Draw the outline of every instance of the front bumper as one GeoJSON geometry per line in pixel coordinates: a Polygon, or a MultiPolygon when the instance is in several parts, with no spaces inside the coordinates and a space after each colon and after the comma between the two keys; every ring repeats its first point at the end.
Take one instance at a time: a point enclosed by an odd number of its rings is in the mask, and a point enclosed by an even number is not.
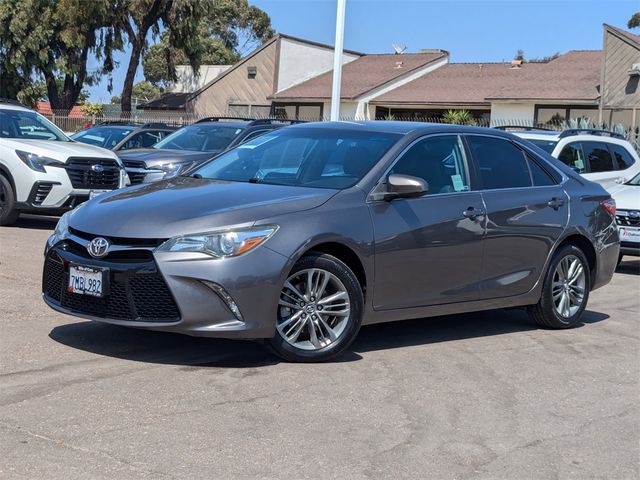
{"type": "Polygon", "coordinates": [[[640,243],[634,242],[629,242],[623,241],[620,245],[620,255],[636,256],[640,256],[640,243]]]}
{"type": "Polygon", "coordinates": [[[196,336],[231,338],[268,338],[274,335],[278,300],[285,273],[287,258],[266,248],[259,248],[242,256],[228,259],[212,259],[200,254],[184,254],[168,252],[153,253],[153,248],[121,246],[102,259],[92,259],[86,251],[87,238],[73,236],[47,249],[43,277],[43,299],[51,308],[69,315],[131,327],[180,333],[196,336]],[[110,291],[102,300],[66,292],[70,262],[109,269],[110,291]],[[211,282],[222,286],[241,311],[240,319],[231,311],[224,299],[204,282],[211,282]]]}

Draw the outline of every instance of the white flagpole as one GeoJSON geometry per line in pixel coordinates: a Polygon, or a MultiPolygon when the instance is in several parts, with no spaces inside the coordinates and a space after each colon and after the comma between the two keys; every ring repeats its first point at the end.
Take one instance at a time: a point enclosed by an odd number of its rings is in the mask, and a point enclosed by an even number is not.
{"type": "Polygon", "coordinates": [[[342,64],[344,32],[345,14],[346,0],[337,0],[336,27],[335,37],[334,56],[333,81],[331,103],[331,121],[338,121],[340,117],[340,96],[341,84],[342,64]]]}

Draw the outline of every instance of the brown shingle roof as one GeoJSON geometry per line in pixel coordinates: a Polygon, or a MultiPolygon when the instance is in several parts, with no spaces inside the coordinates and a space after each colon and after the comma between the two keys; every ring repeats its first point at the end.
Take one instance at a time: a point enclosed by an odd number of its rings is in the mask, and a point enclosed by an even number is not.
{"type": "Polygon", "coordinates": [[[415,103],[468,104],[487,103],[491,99],[508,99],[595,100],[599,96],[597,88],[600,79],[601,51],[572,51],[546,63],[524,63],[521,68],[511,68],[511,64],[504,63],[492,64],[448,64],[415,80],[374,99],[374,103],[415,103]]]}
{"type": "MultiPolygon", "coordinates": [[[[409,73],[447,56],[446,52],[441,53],[426,53],[395,55],[391,54],[376,54],[366,55],[344,65],[342,72],[341,99],[354,99],[367,92],[409,73]]],[[[281,99],[323,99],[330,98],[331,92],[333,71],[332,70],[275,94],[270,98],[281,99]]]]}

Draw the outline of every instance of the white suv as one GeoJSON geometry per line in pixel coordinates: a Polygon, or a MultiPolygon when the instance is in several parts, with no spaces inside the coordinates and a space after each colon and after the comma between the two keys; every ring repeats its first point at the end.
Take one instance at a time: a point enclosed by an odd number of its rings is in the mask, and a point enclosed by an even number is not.
{"type": "Polygon", "coordinates": [[[47,119],[13,101],[0,99],[0,225],[9,225],[16,221],[20,213],[59,214],[72,208],[98,193],[126,186],[129,180],[121,162],[113,152],[105,149],[73,141],[47,119]]]}
{"type": "MultiPolygon", "coordinates": [[[[640,172],[640,158],[631,145],[622,135],[602,130],[584,129],[570,129],[562,132],[538,130],[515,131],[517,127],[513,127],[512,133],[528,140],[575,170],[589,180],[599,183],[608,190],[620,184],[625,183],[640,172]]],[[[510,129],[510,127],[501,127],[501,129],[510,129]]]]}

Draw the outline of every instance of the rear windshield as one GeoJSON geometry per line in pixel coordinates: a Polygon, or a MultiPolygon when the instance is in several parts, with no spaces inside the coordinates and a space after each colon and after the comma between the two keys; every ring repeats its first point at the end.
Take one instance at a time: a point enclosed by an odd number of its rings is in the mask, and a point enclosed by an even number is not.
{"type": "Polygon", "coordinates": [[[542,149],[546,152],[550,154],[551,154],[558,142],[556,140],[536,139],[526,139],[530,142],[542,149]]]}
{"type": "Polygon", "coordinates": [[[216,152],[225,149],[243,130],[243,128],[236,126],[215,123],[213,124],[197,124],[184,127],[174,132],[153,146],[153,148],[162,149],[170,149],[209,152],[216,152]]]}
{"type": "Polygon", "coordinates": [[[134,129],[109,127],[94,127],[78,132],[70,137],[75,140],[84,143],[110,149],[114,147],[133,131],[134,129]]]}
{"type": "Polygon", "coordinates": [[[208,179],[336,189],[348,188],[358,182],[402,136],[397,134],[343,130],[304,128],[284,128],[254,139],[223,154],[192,173],[194,176],[208,179]]]}

